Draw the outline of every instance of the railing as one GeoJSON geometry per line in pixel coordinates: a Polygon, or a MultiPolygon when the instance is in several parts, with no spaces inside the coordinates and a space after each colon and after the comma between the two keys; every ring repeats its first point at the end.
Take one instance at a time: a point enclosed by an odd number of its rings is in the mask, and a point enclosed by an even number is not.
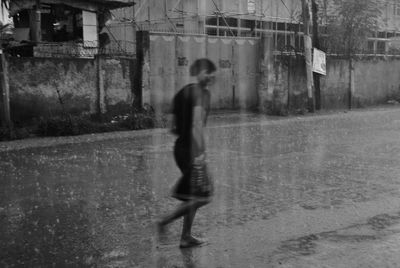
{"type": "Polygon", "coordinates": [[[135,57],[135,43],[131,42],[123,41],[114,41],[107,45],[101,48],[98,46],[98,42],[93,42],[87,41],[83,43],[70,42],[60,43],[40,43],[33,47],[33,57],[41,57],[62,58],[66,57],[81,58],[93,58],[97,55],[100,55],[114,57],[135,57]]]}
{"type": "Polygon", "coordinates": [[[99,50],[97,46],[97,42],[91,42],[79,43],[70,42],[66,43],[40,43],[36,45],[33,49],[33,57],[43,57],[60,58],[68,56],[68,57],[87,58],[94,58],[94,56],[98,54],[99,50]]]}

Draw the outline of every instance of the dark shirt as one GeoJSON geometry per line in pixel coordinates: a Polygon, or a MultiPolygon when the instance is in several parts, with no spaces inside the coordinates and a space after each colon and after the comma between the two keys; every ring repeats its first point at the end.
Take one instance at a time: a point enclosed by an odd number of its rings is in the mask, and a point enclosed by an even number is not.
{"type": "Polygon", "coordinates": [[[173,100],[173,112],[175,120],[175,127],[174,132],[179,136],[178,139],[181,143],[187,146],[191,147],[196,151],[204,151],[205,148],[193,148],[192,125],[193,127],[193,110],[195,106],[202,106],[205,112],[203,119],[205,126],[210,107],[210,94],[208,90],[202,88],[197,84],[189,84],[182,88],[175,96],[173,100]]]}

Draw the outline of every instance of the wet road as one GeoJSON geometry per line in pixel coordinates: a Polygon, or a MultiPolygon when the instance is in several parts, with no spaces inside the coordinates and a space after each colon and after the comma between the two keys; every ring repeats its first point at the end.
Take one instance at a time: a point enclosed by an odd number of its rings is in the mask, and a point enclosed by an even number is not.
{"type": "Polygon", "coordinates": [[[20,141],[0,144],[0,267],[398,267],[400,263],[400,147],[400,108],[357,111],[299,118],[274,119],[250,114],[213,116],[207,130],[209,166],[216,182],[216,195],[212,204],[200,210],[195,220],[194,233],[209,239],[209,245],[191,250],[179,250],[178,246],[181,221],[176,222],[170,226],[167,239],[160,245],[154,234],[154,221],[161,215],[173,209],[179,202],[169,197],[170,189],[180,174],[172,157],[173,136],[162,130],[105,134],[80,137],[20,141]]]}

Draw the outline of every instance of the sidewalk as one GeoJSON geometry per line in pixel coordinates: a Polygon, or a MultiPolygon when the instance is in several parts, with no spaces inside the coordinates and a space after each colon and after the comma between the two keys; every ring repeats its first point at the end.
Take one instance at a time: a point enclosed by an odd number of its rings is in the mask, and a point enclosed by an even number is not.
{"type": "MultiPolygon", "coordinates": [[[[379,112],[400,109],[400,106],[392,106],[387,105],[378,107],[353,110],[350,111],[346,110],[320,111],[303,115],[291,115],[286,117],[278,116],[271,116],[257,113],[242,111],[217,111],[210,114],[208,121],[208,128],[231,126],[241,124],[247,124],[251,125],[258,124],[277,124],[280,122],[286,122],[306,120],[312,120],[313,118],[336,117],[342,117],[349,113],[379,112]]],[[[77,136],[51,137],[38,137],[19,140],[0,142],[0,152],[26,149],[27,148],[32,148],[47,147],[67,144],[71,144],[93,142],[116,139],[124,139],[128,138],[141,137],[149,135],[168,134],[170,130],[166,129],[151,129],[132,131],[122,131],[81,135],[77,136]]]]}

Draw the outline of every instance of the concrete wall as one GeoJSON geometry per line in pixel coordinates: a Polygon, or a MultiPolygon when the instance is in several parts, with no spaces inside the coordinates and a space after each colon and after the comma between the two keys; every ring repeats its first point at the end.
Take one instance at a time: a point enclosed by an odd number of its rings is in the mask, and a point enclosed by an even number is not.
{"type": "Polygon", "coordinates": [[[353,94],[356,101],[364,106],[373,105],[381,103],[384,103],[395,95],[400,96],[400,57],[386,58],[381,57],[377,58],[371,57],[373,58],[366,58],[359,60],[355,63],[355,89],[353,94]]]}
{"type": "Polygon", "coordinates": [[[107,59],[104,63],[102,68],[104,77],[104,86],[105,96],[104,101],[107,112],[114,114],[121,114],[126,112],[130,110],[134,99],[134,84],[133,84],[135,68],[136,68],[135,61],[126,59],[107,59]]]}
{"type": "Polygon", "coordinates": [[[304,111],[307,106],[307,90],[306,81],[305,62],[302,55],[293,53],[290,55],[273,53],[273,36],[263,36],[260,42],[260,52],[259,62],[260,68],[258,88],[258,107],[260,112],[278,115],[285,115],[289,112],[304,111]]]}
{"type": "MultiPolygon", "coordinates": [[[[159,112],[169,112],[171,100],[176,92],[184,85],[195,81],[188,75],[190,64],[197,58],[206,56],[214,60],[218,68],[218,82],[212,90],[212,109],[250,109],[258,107],[262,112],[271,112],[275,114],[285,114],[289,111],[306,110],[307,100],[304,61],[301,55],[273,55],[271,48],[271,37],[260,42],[254,39],[236,39],[199,36],[159,35],[148,36],[147,50],[142,53],[144,60],[140,62],[141,70],[135,67],[135,62],[131,60],[111,59],[94,60],[90,59],[51,59],[29,58],[9,58],[9,71],[11,115],[14,122],[21,122],[42,116],[52,116],[62,114],[64,108],[67,113],[72,114],[107,112],[122,114],[129,110],[134,102],[140,100],[139,104],[149,103],[159,112]],[[140,75],[140,84],[136,83],[140,75]],[[101,71],[97,72],[100,65],[101,71]]],[[[389,99],[400,98],[400,58],[371,57],[354,60],[354,77],[353,107],[368,106],[386,103],[389,99]]],[[[347,109],[349,105],[349,65],[347,59],[327,57],[327,76],[321,76],[321,99],[322,109],[347,109]]]]}
{"type": "MultiPolygon", "coordinates": [[[[304,111],[307,107],[307,98],[305,65],[302,56],[274,55],[268,53],[261,61],[262,66],[261,71],[260,83],[258,87],[259,103],[259,107],[261,111],[276,114],[285,114],[288,112],[304,111]]],[[[352,94],[352,107],[356,108],[384,104],[391,99],[397,99],[399,102],[400,94],[400,58],[371,57],[369,58],[359,58],[354,61],[354,88],[352,94]]],[[[349,96],[350,80],[349,64],[348,60],[336,57],[327,57],[327,76],[320,76],[321,86],[320,85],[321,94],[321,106],[323,110],[349,109],[349,96]]]]}
{"type": "Polygon", "coordinates": [[[150,33],[142,43],[141,47],[149,47],[142,52],[143,60],[141,64],[143,72],[142,83],[142,93],[143,99],[142,104],[147,103],[160,113],[169,112],[172,99],[176,92],[188,83],[196,82],[195,78],[189,75],[189,67],[196,59],[206,57],[214,61],[217,67],[216,84],[211,88],[212,94],[211,102],[213,109],[233,109],[237,108],[246,109],[256,108],[258,103],[257,81],[258,77],[258,40],[253,38],[243,38],[213,37],[202,35],[192,35],[170,34],[150,33]]]}
{"type": "MultiPolygon", "coordinates": [[[[371,106],[385,103],[396,95],[400,97],[400,58],[370,57],[365,57],[354,60],[354,91],[352,94],[352,107],[358,107],[371,106]]],[[[322,109],[341,109],[349,107],[349,63],[347,59],[333,58],[328,58],[327,63],[327,76],[321,76],[321,83],[322,109]]]]}
{"type": "Polygon", "coordinates": [[[349,107],[348,103],[349,81],[349,62],[343,59],[327,57],[327,76],[320,76],[321,86],[321,105],[322,109],[345,109],[349,107]]]}
{"type": "Polygon", "coordinates": [[[133,78],[130,71],[132,66],[128,61],[114,60],[105,60],[102,64],[101,77],[102,84],[98,80],[97,61],[89,59],[51,59],[29,58],[9,58],[10,103],[11,109],[11,117],[16,122],[29,120],[35,117],[60,115],[63,111],[63,107],[68,114],[97,113],[101,104],[106,110],[119,111],[125,110],[132,102],[132,89],[131,82],[133,78]],[[60,98],[63,104],[60,103],[60,98]]]}

